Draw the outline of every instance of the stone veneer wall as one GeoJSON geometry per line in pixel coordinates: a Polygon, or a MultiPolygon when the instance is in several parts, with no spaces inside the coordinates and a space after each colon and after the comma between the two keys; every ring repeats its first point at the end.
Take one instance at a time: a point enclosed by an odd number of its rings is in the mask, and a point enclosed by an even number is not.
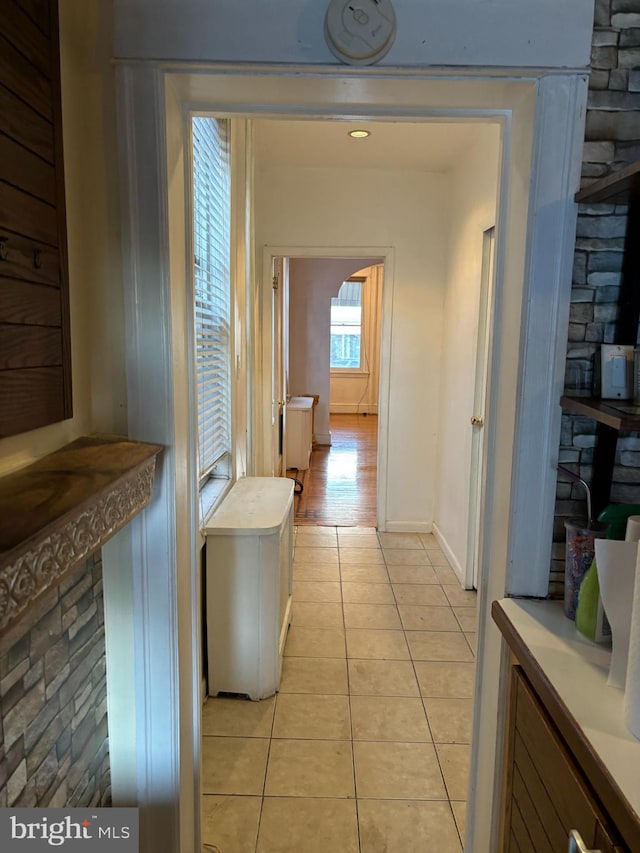
{"type": "MultiPolygon", "coordinates": [[[[640,0],[596,0],[590,81],[582,175],[583,186],[640,158],[640,0]]],[[[600,343],[612,343],[617,312],[627,214],[626,206],[581,205],[579,209],[573,277],[565,384],[567,394],[591,388],[593,357],[599,352],[600,343]]],[[[568,517],[586,517],[584,490],[581,486],[558,482],[553,552],[549,589],[551,597],[563,596],[565,521],[568,517]]],[[[563,414],[559,462],[590,482],[596,424],[590,419],[563,414]]],[[[640,436],[621,433],[618,441],[611,500],[620,502],[640,503],[640,436]]]]}
{"type": "Polygon", "coordinates": [[[97,806],[110,804],[110,784],[106,700],[106,669],[101,557],[99,553],[91,557],[66,577],[60,585],[40,598],[20,621],[0,638],[0,807],[16,806],[29,807],[97,806]]]}

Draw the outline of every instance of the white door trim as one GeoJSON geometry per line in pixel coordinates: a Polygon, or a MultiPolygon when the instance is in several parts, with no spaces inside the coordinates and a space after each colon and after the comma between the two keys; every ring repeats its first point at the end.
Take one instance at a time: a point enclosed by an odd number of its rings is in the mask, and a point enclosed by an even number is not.
{"type": "MultiPolygon", "coordinates": [[[[495,226],[490,226],[482,231],[482,260],[479,299],[479,312],[475,360],[475,375],[472,416],[479,417],[484,421],[486,410],[487,387],[489,376],[489,366],[491,358],[491,344],[493,316],[493,284],[495,269],[495,226]]],[[[484,425],[471,425],[472,430],[468,525],[464,584],[467,589],[477,588],[481,547],[485,441],[484,425]]]]}
{"type": "MultiPolygon", "coordinates": [[[[130,526],[114,580],[130,577],[132,590],[121,589],[132,631],[121,631],[121,652],[132,655],[125,638],[133,635],[135,652],[127,691],[119,686],[109,700],[129,707],[136,742],[135,769],[123,761],[112,789],[143,807],[141,852],[190,853],[199,846],[199,699],[197,550],[193,544],[198,519],[192,467],[193,433],[188,424],[184,314],[184,269],[180,270],[179,212],[174,216],[184,178],[179,139],[187,106],[236,113],[318,117],[475,118],[503,120],[503,157],[496,266],[496,330],[492,367],[494,374],[488,406],[486,513],[481,578],[477,685],[468,828],[467,853],[495,850],[494,791],[499,757],[501,640],[489,617],[491,599],[522,590],[531,577],[539,590],[544,584],[550,556],[553,466],[559,440],[559,386],[566,338],[575,210],[572,199],[578,180],[586,99],[586,75],[558,73],[540,79],[474,75],[458,69],[452,74],[377,69],[372,73],[278,69],[159,69],[148,63],[134,63],[117,68],[119,130],[122,160],[123,238],[130,437],[160,442],[166,446],[152,506],[130,526]]],[[[110,734],[112,753],[121,755],[131,742],[131,732],[110,734]]],[[[113,548],[105,553],[107,574],[115,569],[113,548]]],[[[117,627],[106,625],[118,647],[117,627]]]]}

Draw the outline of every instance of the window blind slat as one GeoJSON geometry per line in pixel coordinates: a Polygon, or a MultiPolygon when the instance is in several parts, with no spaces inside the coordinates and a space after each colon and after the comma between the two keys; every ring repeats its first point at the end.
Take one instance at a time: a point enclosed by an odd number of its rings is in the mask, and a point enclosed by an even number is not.
{"type": "Polygon", "coordinates": [[[192,121],[193,155],[194,310],[195,318],[196,371],[199,459],[199,470],[201,481],[231,450],[231,370],[230,216],[229,121],[206,117],[194,117],[192,121]]]}

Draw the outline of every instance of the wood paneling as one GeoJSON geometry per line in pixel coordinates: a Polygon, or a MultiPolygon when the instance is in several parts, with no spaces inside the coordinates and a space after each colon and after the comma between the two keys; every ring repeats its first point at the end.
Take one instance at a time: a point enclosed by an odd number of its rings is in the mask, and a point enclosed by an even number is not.
{"type": "Polygon", "coordinates": [[[48,162],[53,164],[55,159],[54,152],[54,136],[52,124],[38,113],[22,101],[1,83],[2,79],[0,76],[0,131],[48,162]]]}
{"type": "Polygon", "coordinates": [[[0,278],[0,323],[15,324],[53,326],[60,326],[61,318],[61,312],[59,294],[54,288],[22,282],[17,280],[0,278]]]}
{"type": "Polygon", "coordinates": [[[536,853],[554,853],[540,816],[528,791],[519,769],[516,764],[513,782],[513,797],[533,843],[536,853]]]}
{"type": "Polygon", "coordinates": [[[4,182],[30,194],[50,205],[56,205],[56,187],[55,170],[53,166],[8,137],[0,134],[0,184],[4,182]]]}
{"type": "Polygon", "coordinates": [[[576,769],[557,735],[539,707],[534,695],[524,679],[520,676],[517,699],[516,730],[536,767],[567,833],[570,828],[578,829],[588,844],[595,838],[596,818],[593,802],[576,775],[576,769]]]}
{"type": "Polygon", "coordinates": [[[13,326],[0,324],[0,371],[43,366],[60,366],[62,361],[61,333],[60,329],[43,326],[13,326]]]}
{"type": "Polygon", "coordinates": [[[25,102],[34,108],[45,118],[51,121],[53,117],[51,81],[43,75],[4,37],[0,33],[0,78],[5,86],[25,102]]]}
{"type": "Polygon", "coordinates": [[[562,849],[563,845],[566,845],[566,832],[553,803],[536,768],[523,743],[520,735],[516,735],[514,743],[514,764],[518,769],[522,778],[526,780],[527,791],[536,805],[536,810],[545,828],[545,832],[550,840],[554,850],[562,849]]]}
{"type": "Polygon", "coordinates": [[[61,367],[41,367],[28,369],[0,371],[0,397],[3,401],[3,405],[0,409],[0,438],[40,427],[64,419],[63,390],[63,371],[61,367]]]}
{"type": "Polygon", "coordinates": [[[594,793],[582,775],[573,758],[518,665],[513,665],[507,739],[506,785],[503,795],[510,807],[503,809],[506,816],[502,831],[503,849],[513,850],[515,840],[520,850],[538,853],[560,853],[567,849],[570,830],[578,831],[589,848],[599,849],[604,853],[613,853],[616,849],[612,839],[616,834],[609,828],[610,823],[594,793]]]}
{"type": "Polygon", "coordinates": [[[25,12],[46,36],[51,35],[49,0],[16,0],[17,5],[25,12]]]}
{"type": "Polygon", "coordinates": [[[509,853],[521,853],[521,851],[513,830],[512,830],[510,834],[509,843],[509,848],[508,846],[509,853]]]}
{"type": "Polygon", "coordinates": [[[511,833],[516,842],[516,849],[524,853],[538,853],[534,846],[523,817],[517,804],[515,801],[512,806],[511,829],[511,833]]]}
{"type": "Polygon", "coordinates": [[[23,9],[13,0],[4,0],[2,10],[2,28],[5,36],[22,55],[45,77],[49,80],[51,73],[51,49],[50,40],[23,9]]]}
{"type": "Polygon", "coordinates": [[[25,281],[49,285],[53,287],[59,287],[61,275],[59,253],[57,249],[19,235],[5,234],[6,240],[3,244],[6,254],[5,260],[0,262],[0,275],[5,277],[21,279],[25,281]]]}
{"type": "Polygon", "coordinates": [[[0,30],[0,437],[8,436],[68,418],[72,415],[67,258],[57,4],[56,0],[5,0],[3,7],[3,26],[0,30]]]}
{"type": "Polygon", "coordinates": [[[10,185],[3,183],[0,187],[0,221],[2,225],[0,236],[6,236],[7,231],[30,237],[51,246],[58,246],[58,225],[56,208],[10,185]]]}

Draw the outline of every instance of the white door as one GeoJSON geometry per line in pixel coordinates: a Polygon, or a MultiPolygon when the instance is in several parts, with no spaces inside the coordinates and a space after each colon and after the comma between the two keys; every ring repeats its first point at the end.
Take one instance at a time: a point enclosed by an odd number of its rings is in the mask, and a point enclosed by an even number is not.
{"type": "Polygon", "coordinates": [[[478,589],[478,572],[481,549],[484,470],[484,422],[491,335],[492,314],[491,310],[494,272],[495,241],[495,228],[491,227],[483,233],[483,244],[475,380],[473,406],[470,418],[470,427],[472,432],[469,502],[469,517],[465,587],[478,589]]]}
{"type": "Polygon", "coordinates": [[[274,257],[272,263],[272,335],[271,372],[272,446],[273,476],[286,476],[285,444],[286,420],[286,402],[288,383],[288,258],[274,257]]]}

